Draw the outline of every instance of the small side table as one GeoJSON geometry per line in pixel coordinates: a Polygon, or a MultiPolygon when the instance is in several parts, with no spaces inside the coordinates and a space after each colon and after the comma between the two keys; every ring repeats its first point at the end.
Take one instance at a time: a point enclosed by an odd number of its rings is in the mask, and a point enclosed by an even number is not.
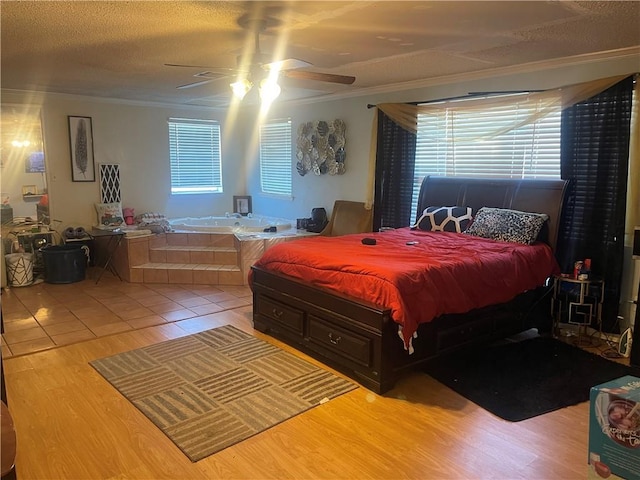
{"type": "Polygon", "coordinates": [[[580,343],[587,327],[595,321],[601,331],[602,325],[602,306],[604,294],[604,280],[597,277],[591,277],[585,280],[580,280],[569,276],[553,275],[553,294],[551,302],[551,312],[553,319],[553,334],[558,336],[560,323],[578,325],[578,343],[580,343]]]}
{"type": "Polygon", "coordinates": [[[113,256],[125,236],[125,232],[118,230],[100,230],[94,228],[88,233],[92,240],[106,239],[104,248],[105,248],[103,257],[105,258],[98,265],[101,269],[96,279],[95,284],[98,284],[105,270],[107,269],[122,281],[122,279],[117,270],[111,263],[113,256]]]}

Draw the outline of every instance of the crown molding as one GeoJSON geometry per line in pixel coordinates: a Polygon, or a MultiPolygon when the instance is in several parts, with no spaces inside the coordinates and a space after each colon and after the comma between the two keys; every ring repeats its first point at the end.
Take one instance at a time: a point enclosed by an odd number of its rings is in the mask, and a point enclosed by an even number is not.
{"type": "MultiPolygon", "coordinates": [[[[350,98],[400,92],[448,84],[484,79],[493,77],[531,73],[558,68],[572,67],[606,61],[637,57],[640,64],[640,46],[634,46],[625,48],[566,57],[550,60],[527,63],[513,66],[492,68],[465,73],[456,74],[373,87],[356,88],[343,92],[318,96],[306,99],[295,99],[281,102],[280,105],[306,105],[333,101],[350,98]]],[[[106,97],[97,97],[53,92],[9,89],[1,89],[0,94],[17,94],[25,96],[30,103],[37,104],[33,99],[39,96],[45,96],[76,101],[81,100],[109,104],[193,110],[198,111],[214,111],[225,112],[229,107],[219,107],[200,105],[192,105],[183,103],[140,101],[106,97]]]]}
{"type": "Polygon", "coordinates": [[[0,94],[0,100],[4,102],[1,97],[6,94],[14,94],[21,95],[28,99],[28,103],[43,105],[42,101],[38,103],[33,99],[44,96],[60,99],[78,101],[84,101],[96,103],[123,105],[147,107],[191,109],[196,110],[207,110],[205,111],[218,110],[223,113],[228,109],[226,108],[198,105],[193,105],[182,103],[162,102],[142,101],[125,99],[110,97],[99,97],[55,92],[32,90],[6,89],[1,89],[0,94]]]}
{"type": "Polygon", "coordinates": [[[640,46],[586,54],[528,63],[512,66],[486,69],[472,72],[449,75],[420,80],[385,85],[377,87],[371,87],[333,94],[326,95],[319,98],[311,98],[288,102],[290,104],[302,105],[349,98],[399,92],[442,85],[502,76],[531,73],[558,68],[572,67],[605,61],[637,57],[640,65],[640,46]]]}

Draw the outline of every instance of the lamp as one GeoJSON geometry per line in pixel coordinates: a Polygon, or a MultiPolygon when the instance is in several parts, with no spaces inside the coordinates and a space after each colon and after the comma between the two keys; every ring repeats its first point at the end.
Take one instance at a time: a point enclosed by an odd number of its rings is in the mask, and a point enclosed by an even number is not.
{"type": "MultiPolygon", "coordinates": [[[[281,93],[281,88],[278,84],[276,78],[272,78],[270,76],[260,81],[259,86],[259,94],[263,102],[267,102],[269,103],[275,100],[281,93]]],[[[233,95],[241,101],[254,86],[253,82],[246,78],[230,84],[233,95]]]]}

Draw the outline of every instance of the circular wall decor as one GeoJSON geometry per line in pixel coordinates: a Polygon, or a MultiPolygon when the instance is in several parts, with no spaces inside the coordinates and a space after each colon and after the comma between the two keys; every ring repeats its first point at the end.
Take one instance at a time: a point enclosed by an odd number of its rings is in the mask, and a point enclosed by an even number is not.
{"type": "Polygon", "coordinates": [[[310,171],[317,175],[328,174],[333,175],[345,173],[345,136],[346,126],[342,120],[337,119],[332,122],[322,121],[307,122],[299,125],[298,130],[296,155],[297,159],[296,169],[302,177],[310,171]]]}

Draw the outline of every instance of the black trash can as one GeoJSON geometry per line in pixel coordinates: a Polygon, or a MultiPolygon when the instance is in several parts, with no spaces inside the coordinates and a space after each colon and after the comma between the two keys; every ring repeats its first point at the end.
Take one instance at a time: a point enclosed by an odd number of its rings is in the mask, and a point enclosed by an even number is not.
{"type": "Polygon", "coordinates": [[[66,244],[64,245],[52,245],[46,246],[40,249],[43,260],[45,276],[45,282],[50,283],[58,284],[79,282],[85,279],[86,272],[87,258],[81,245],[66,244]]]}

